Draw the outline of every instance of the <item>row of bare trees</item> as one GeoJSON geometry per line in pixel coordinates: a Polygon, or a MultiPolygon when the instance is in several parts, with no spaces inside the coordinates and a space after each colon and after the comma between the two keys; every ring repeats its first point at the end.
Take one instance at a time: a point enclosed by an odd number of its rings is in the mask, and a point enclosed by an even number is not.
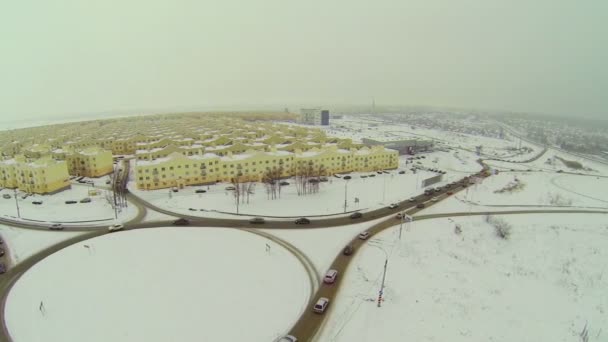
{"type": "Polygon", "coordinates": [[[321,177],[326,175],[327,171],[323,165],[314,165],[311,160],[308,164],[300,166],[299,164],[297,167],[297,171],[295,177],[296,189],[298,195],[304,195],[312,193],[317,193],[319,190],[319,186],[321,181],[321,177]]]}

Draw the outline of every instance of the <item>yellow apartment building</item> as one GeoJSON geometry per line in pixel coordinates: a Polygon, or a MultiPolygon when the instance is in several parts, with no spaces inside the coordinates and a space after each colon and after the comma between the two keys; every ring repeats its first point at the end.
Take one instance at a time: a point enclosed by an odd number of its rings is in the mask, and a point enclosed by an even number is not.
{"type": "Polygon", "coordinates": [[[17,188],[22,191],[32,193],[45,194],[57,192],[70,187],[67,165],[64,161],[57,161],[47,156],[28,163],[24,158],[22,158],[0,161],[0,182],[4,188],[17,188]]]}
{"type": "Polygon", "coordinates": [[[136,183],[138,188],[150,190],[157,189],[214,183],[218,181],[229,182],[236,178],[239,182],[252,181],[260,181],[268,170],[281,170],[281,177],[287,177],[294,176],[312,171],[316,175],[322,176],[355,171],[366,171],[389,169],[394,169],[398,167],[398,152],[379,146],[357,150],[353,148],[349,150],[339,149],[335,144],[303,151],[299,150],[294,152],[284,151],[271,147],[269,151],[261,151],[249,150],[245,153],[237,154],[228,153],[222,156],[212,153],[206,153],[199,155],[186,156],[178,152],[174,152],[166,157],[153,160],[136,160],[136,183]]]}
{"type": "Polygon", "coordinates": [[[68,166],[69,175],[91,177],[100,177],[109,174],[113,172],[113,159],[112,154],[109,150],[104,150],[98,147],[91,147],[78,151],[65,153],[65,160],[68,166]]]}

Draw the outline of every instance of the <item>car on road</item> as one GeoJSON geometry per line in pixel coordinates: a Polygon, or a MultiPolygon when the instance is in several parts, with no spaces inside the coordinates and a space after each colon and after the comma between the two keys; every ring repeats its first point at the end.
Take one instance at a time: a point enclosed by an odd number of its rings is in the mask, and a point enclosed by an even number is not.
{"type": "Polygon", "coordinates": [[[188,210],[193,211],[197,211],[197,209],[193,208],[188,208],[188,210]]]}
{"type": "Polygon", "coordinates": [[[12,198],[10,194],[3,194],[3,198],[6,199],[11,199],[12,198]]]}
{"type": "Polygon", "coordinates": [[[114,224],[110,226],[109,225],[108,230],[109,232],[113,232],[118,231],[124,229],[124,226],[121,224],[114,224]]]}
{"type": "Polygon", "coordinates": [[[424,203],[420,203],[416,205],[416,208],[420,209],[425,208],[425,207],[424,203]]]}
{"type": "Polygon", "coordinates": [[[36,205],[40,205],[43,204],[43,201],[32,201],[32,204],[36,205]]]}
{"type": "Polygon", "coordinates": [[[416,202],[416,198],[414,197],[412,197],[407,200],[410,202],[416,202]]]}
{"type": "Polygon", "coordinates": [[[358,236],[359,239],[364,240],[368,239],[370,235],[371,234],[367,231],[362,231],[364,232],[361,232],[358,236]]]}
{"type": "Polygon", "coordinates": [[[249,220],[249,222],[252,224],[263,224],[265,223],[265,219],[261,217],[254,217],[249,220]]]}
{"type": "Polygon", "coordinates": [[[333,284],[335,281],[338,275],[338,271],[334,269],[331,269],[327,271],[324,277],[323,282],[327,284],[333,284]]]}
{"type": "Polygon", "coordinates": [[[296,342],[298,341],[297,338],[292,335],[287,335],[283,336],[274,341],[275,342],[296,342]]]}
{"type": "Polygon", "coordinates": [[[0,274],[4,274],[6,271],[6,267],[4,263],[0,263],[0,274]]]}
{"type": "Polygon", "coordinates": [[[303,218],[299,218],[295,220],[295,224],[310,224],[310,220],[308,218],[302,217],[303,218]]]}
{"type": "Polygon", "coordinates": [[[399,205],[395,203],[393,203],[389,205],[388,208],[391,209],[395,209],[399,207],[399,205]]]}
{"type": "Polygon", "coordinates": [[[195,193],[206,193],[207,191],[203,189],[197,189],[196,188],[195,193]]]}
{"type": "Polygon", "coordinates": [[[449,191],[445,194],[449,195],[453,195],[453,192],[451,191],[449,191]]]}
{"type": "Polygon", "coordinates": [[[56,223],[52,224],[49,228],[51,230],[63,230],[64,228],[62,224],[60,223],[56,223]]]}
{"type": "Polygon", "coordinates": [[[322,297],[318,299],[313,308],[313,311],[316,313],[324,313],[329,303],[329,299],[325,297],[322,297]]]}
{"type": "Polygon", "coordinates": [[[344,247],[343,251],[343,255],[347,256],[352,255],[352,254],[354,251],[354,249],[352,245],[348,245],[344,247]]]}
{"type": "Polygon", "coordinates": [[[84,198],[80,200],[80,203],[90,203],[92,201],[91,198],[87,198],[89,197],[85,198],[84,198]]]}
{"type": "Polygon", "coordinates": [[[185,226],[190,224],[190,221],[184,218],[180,218],[172,222],[173,225],[178,226],[185,226]]]}
{"type": "Polygon", "coordinates": [[[356,212],[352,213],[349,217],[352,219],[357,219],[362,217],[363,215],[363,214],[359,212],[356,212]]]}
{"type": "Polygon", "coordinates": [[[68,200],[64,202],[66,203],[64,204],[74,204],[78,203],[77,201],[73,200],[68,200]]]}
{"type": "Polygon", "coordinates": [[[438,197],[434,197],[432,198],[431,199],[432,202],[437,202],[439,200],[438,197]]]}

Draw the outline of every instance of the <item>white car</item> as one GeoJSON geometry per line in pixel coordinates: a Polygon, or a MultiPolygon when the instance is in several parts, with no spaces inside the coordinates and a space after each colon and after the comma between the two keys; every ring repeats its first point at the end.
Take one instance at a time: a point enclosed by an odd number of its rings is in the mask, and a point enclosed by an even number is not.
{"type": "Polygon", "coordinates": [[[291,335],[285,335],[276,340],[275,342],[296,342],[298,341],[297,338],[291,335]]]}
{"type": "Polygon", "coordinates": [[[111,233],[112,232],[118,231],[123,229],[125,227],[121,224],[114,224],[110,226],[109,225],[108,229],[111,233]]]}
{"type": "Polygon", "coordinates": [[[361,232],[358,236],[359,239],[364,240],[368,239],[370,235],[371,234],[367,231],[363,231],[365,232],[361,232]]]}
{"type": "Polygon", "coordinates": [[[329,299],[325,297],[320,297],[314,306],[313,309],[314,312],[319,313],[324,313],[329,303],[329,299]]]}
{"type": "Polygon", "coordinates": [[[433,202],[437,202],[439,199],[436,197],[434,197],[430,200],[433,202]]]}
{"type": "Polygon", "coordinates": [[[416,198],[412,197],[411,198],[410,197],[408,201],[411,202],[415,202],[416,200],[416,198]]]}
{"type": "Polygon", "coordinates": [[[327,271],[325,276],[324,277],[323,282],[327,284],[333,284],[335,281],[338,275],[338,271],[334,269],[331,269],[327,271]]]}
{"type": "Polygon", "coordinates": [[[394,209],[399,207],[399,205],[395,203],[393,203],[389,205],[388,208],[390,209],[394,209]]]}

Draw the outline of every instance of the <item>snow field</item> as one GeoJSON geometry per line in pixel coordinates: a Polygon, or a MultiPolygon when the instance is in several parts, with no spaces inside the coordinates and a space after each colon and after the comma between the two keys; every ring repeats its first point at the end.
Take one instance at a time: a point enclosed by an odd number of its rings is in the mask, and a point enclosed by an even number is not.
{"type": "Polygon", "coordinates": [[[12,336],[17,341],[171,341],[177,338],[181,341],[269,341],[288,330],[304,308],[308,300],[309,290],[307,277],[297,259],[275,243],[250,233],[228,229],[164,228],[120,232],[106,235],[71,246],[48,257],[28,271],[17,283],[8,297],[6,313],[7,325],[12,336]]]}

